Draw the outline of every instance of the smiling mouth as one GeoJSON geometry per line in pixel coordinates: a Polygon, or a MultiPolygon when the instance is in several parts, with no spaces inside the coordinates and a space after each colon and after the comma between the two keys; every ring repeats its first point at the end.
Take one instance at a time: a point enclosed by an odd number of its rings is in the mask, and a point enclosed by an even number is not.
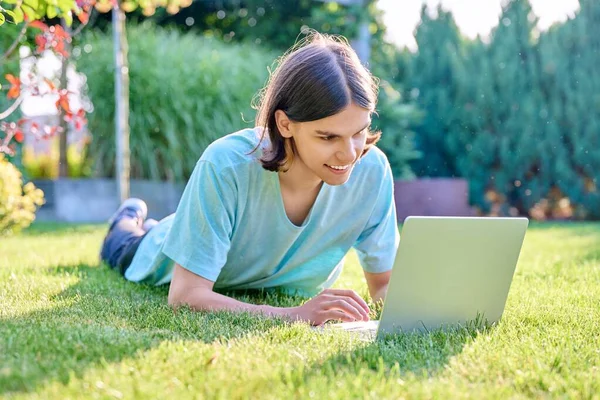
{"type": "Polygon", "coordinates": [[[336,174],[343,174],[348,171],[349,171],[352,164],[344,165],[335,166],[337,165],[331,165],[325,164],[326,167],[332,172],[336,174]]]}
{"type": "Polygon", "coordinates": [[[333,169],[342,171],[348,169],[350,166],[350,164],[341,166],[337,166],[329,165],[326,164],[328,167],[333,169]]]}

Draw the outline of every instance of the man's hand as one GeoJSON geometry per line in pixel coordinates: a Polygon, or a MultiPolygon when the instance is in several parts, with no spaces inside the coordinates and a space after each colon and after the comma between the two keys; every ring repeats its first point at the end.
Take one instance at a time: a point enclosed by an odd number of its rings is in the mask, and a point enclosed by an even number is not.
{"type": "Polygon", "coordinates": [[[352,290],[332,289],[327,289],[301,306],[292,308],[289,314],[293,319],[307,321],[316,326],[321,325],[330,320],[338,320],[346,322],[365,321],[369,321],[369,309],[367,304],[357,293],[352,290]]]}

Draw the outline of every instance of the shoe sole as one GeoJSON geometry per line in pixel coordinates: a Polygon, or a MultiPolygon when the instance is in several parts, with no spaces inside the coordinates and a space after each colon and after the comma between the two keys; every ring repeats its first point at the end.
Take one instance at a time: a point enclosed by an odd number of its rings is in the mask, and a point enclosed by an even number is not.
{"type": "Polygon", "coordinates": [[[142,215],[142,219],[145,220],[147,216],[147,207],[146,203],[142,200],[137,198],[128,198],[122,203],[114,214],[110,217],[108,222],[110,226],[118,216],[124,209],[129,208],[141,211],[142,215]]]}

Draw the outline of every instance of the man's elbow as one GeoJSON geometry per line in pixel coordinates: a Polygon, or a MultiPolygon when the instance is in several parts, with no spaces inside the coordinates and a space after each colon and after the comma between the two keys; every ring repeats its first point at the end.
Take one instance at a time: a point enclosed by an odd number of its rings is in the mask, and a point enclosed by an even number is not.
{"type": "Polygon", "coordinates": [[[213,282],[207,280],[185,269],[179,265],[176,265],[170,285],[168,297],[168,305],[173,308],[176,308],[183,305],[187,305],[196,310],[209,308],[208,301],[209,303],[212,291],[213,282]]]}
{"type": "Polygon", "coordinates": [[[182,306],[190,307],[193,310],[198,311],[209,310],[213,308],[211,301],[213,301],[211,294],[213,294],[212,289],[202,287],[184,288],[174,289],[171,287],[169,291],[168,300],[168,304],[171,308],[176,309],[182,306]]]}

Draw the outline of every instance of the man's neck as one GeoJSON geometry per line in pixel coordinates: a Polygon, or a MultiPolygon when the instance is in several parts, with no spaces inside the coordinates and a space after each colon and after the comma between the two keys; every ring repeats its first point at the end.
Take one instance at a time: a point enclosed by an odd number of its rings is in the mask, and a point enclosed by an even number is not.
{"type": "Polygon", "coordinates": [[[294,192],[304,193],[319,190],[324,182],[305,167],[304,168],[298,163],[293,163],[286,172],[279,171],[278,173],[281,187],[289,191],[294,192]]]}

